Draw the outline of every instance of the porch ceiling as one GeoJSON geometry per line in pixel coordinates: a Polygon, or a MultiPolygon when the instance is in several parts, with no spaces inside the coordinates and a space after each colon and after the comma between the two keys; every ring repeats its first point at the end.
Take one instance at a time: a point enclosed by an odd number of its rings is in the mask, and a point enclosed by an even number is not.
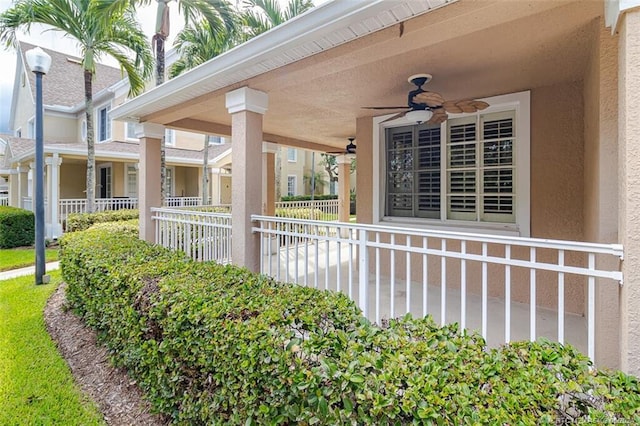
{"type": "Polygon", "coordinates": [[[386,113],[360,108],[365,106],[406,104],[406,94],[412,87],[405,81],[409,75],[424,72],[432,73],[434,78],[426,88],[442,93],[445,99],[478,98],[513,92],[570,81],[582,80],[594,31],[593,22],[605,12],[602,1],[462,1],[406,21],[403,29],[396,25],[280,68],[168,108],[157,110],[141,117],[141,121],[152,121],[170,126],[215,133],[229,134],[230,117],[225,108],[225,92],[245,85],[269,93],[269,108],[264,118],[264,130],[277,142],[294,145],[300,140],[340,148],[346,144],[346,138],[355,134],[356,118],[386,113]]]}

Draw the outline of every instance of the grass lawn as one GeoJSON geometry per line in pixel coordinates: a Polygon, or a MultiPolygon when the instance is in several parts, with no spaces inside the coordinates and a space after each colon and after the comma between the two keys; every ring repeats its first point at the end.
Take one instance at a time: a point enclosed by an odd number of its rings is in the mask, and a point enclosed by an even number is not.
{"type": "MultiPolygon", "coordinates": [[[[0,271],[4,271],[14,269],[30,266],[35,264],[35,248],[16,248],[14,249],[0,249],[0,271]]],[[[45,249],[45,258],[47,262],[58,260],[58,249],[45,249]]]]}
{"type": "Polygon", "coordinates": [[[44,325],[43,311],[46,301],[61,281],[60,271],[51,271],[51,284],[35,287],[33,275],[8,280],[0,281],[0,425],[103,425],[102,417],[93,403],[84,397],[74,383],[69,368],[59,354],[44,325]]]}

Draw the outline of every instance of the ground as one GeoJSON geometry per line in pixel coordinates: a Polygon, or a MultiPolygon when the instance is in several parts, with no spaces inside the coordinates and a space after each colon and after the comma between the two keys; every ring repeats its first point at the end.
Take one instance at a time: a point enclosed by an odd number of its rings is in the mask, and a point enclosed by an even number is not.
{"type": "Polygon", "coordinates": [[[95,400],[103,414],[106,422],[112,426],[146,425],[151,426],[169,424],[168,419],[150,413],[150,406],[142,397],[142,393],[133,380],[123,370],[114,368],[109,362],[107,352],[105,348],[97,344],[95,332],[84,325],[82,321],[76,315],[65,309],[64,283],[57,290],[48,301],[44,314],[47,329],[58,347],[61,354],[68,364],[77,383],[85,393],[95,400]]]}

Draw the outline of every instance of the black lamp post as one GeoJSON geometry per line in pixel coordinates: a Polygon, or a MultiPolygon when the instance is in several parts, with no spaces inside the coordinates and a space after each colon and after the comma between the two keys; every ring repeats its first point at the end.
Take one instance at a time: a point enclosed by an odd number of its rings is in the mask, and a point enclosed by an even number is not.
{"type": "Polygon", "coordinates": [[[45,239],[44,206],[44,164],[43,119],[44,111],[42,93],[42,78],[49,70],[51,63],[51,57],[40,48],[38,47],[25,52],[26,60],[31,70],[35,74],[36,84],[36,119],[35,126],[36,136],[35,159],[35,167],[36,171],[35,178],[35,252],[36,262],[35,275],[36,285],[42,284],[48,282],[45,278],[45,239]]]}

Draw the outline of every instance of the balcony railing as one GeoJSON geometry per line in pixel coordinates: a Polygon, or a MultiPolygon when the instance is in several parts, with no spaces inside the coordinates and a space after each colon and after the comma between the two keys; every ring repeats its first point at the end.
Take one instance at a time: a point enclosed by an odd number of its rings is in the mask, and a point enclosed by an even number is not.
{"type": "Polygon", "coordinates": [[[0,195],[0,206],[8,206],[9,204],[9,198],[8,196],[0,195]]]}
{"type": "Polygon", "coordinates": [[[338,220],[338,206],[339,200],[335,199],[330,200],[318,200],[296,201],[276,202],[276,216],[298,219],[318,220],[325,221],[334,221],[338,220]]]}
{"type": "Polygon", "coordinates": [[[229,263],[231,259],[231,214],[165,208],[152,208],[152,218],[155,224],[155,233],[156,243],[171,249],[182,251],[188,256],[198,261],[215,261],[219,263],[229,263]]]}
{"type": "Polygon", "coordinates": [[[593,359],[595,354],[596,286],[621,284],[620,260],[624,251],[620,245],[600,244],[451,232],[287,219],[253,215],[256,225],[253,230],[261,234],[261,272],[283,281],[296,282],[302,285],[344,292],[358,303],[366,316],[376,322],[410,313],[414,316],[432,315],[442,323],[458,322],[461,328],[478,329],[491,345],[527,338],[531,340],[544,336],[563,343],[569,341],[584,351],[593,359]]]}

